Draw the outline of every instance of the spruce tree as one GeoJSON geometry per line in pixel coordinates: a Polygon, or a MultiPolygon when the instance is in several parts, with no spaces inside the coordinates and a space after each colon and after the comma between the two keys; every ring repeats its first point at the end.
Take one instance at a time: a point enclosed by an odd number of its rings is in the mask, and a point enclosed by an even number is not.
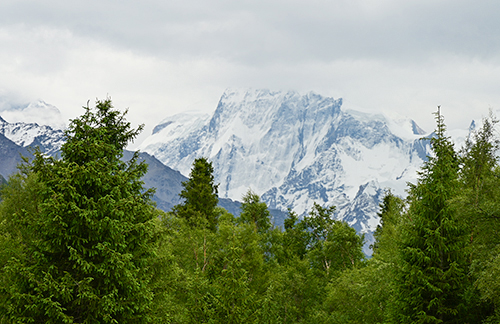
{"type": "MultiPolygon", "coordinates": [[[[481,128],[472,132],[469,136],[462,151],[460,177],[462,189],[457,203],[460,207],[460,215],[466,226],[469,246],[468,261],[471,265],[471,270],[469,274],[469,289],[466,295],[470,309],[469,316],[471,322],[478,322],[494,313],[492,301],[498,310],[500,305],[497,279],[500,274],[498,270],[500,231],[499,221],[500,207],[498,203],[500,199],[500,185],[497,153],[500,144],[495,132],[496,119],[490,114],[489,118],[485,118],[481,128]]],[[[497,314],[496,320],[500,319],[497,314]]]]}
{"type": "Polygon", "coordinates": [[[465,255],[466,238],[464,229],[451,202],[458,192],[458,178],[459,160],[452,144],[445,133],[446,129],[443,118],[439,110],[436,115],[437,125],[436,135],[431,141],[433,155],[424,164],[419,174],[418,184],[410,186],[409,195],[410,204],[406,222],[402,229],[400,252],[401,259],[400,272],[397,278],[398,306],[393,308],[399,310],[396,316],[399,323],[461,323],[464,309],[463,293],[467,270],[465,255]]]}
{"type": "Polygon", "coordinates": [[[216,208],[218,203],[218,185],[215,185],[213,173],[213,164],[203,157],[195,160],[188,180],[182,183],[184,187],[179,196],[184,200],[181,204],[174,206],[173,210],[176,215],[185,219],[191,227],[209,228],[212,232],[216,230],[218,213],[216,208]]]}
{"type": "Polygon", "coordinates": [[[113,109],[110,99],[101,101],[97,101],[95,109],[84,107],[85,113],[79,118],[72,120],[65,134],[67,139],[61,150],[61,159],[57,160],[35,151],[33,162],[24,166],[24,174],[20,174],[15,182],[18,190],[5,190],[1,211],[2,219],[9,229],[17,229],[11,235],[20,245],[22,251],[15,254],[3,266],[3,275],[8,278],[6,316],[7,322],[24,323],[150,323],[149,313],[153,294],[148,284],[151,277],[148,269],[155,250],[155,223],[158,213],[151,200],[152,191],[144,190],[141,178],[147,170],[147,165],[138,162],[138,152],[127,162],[121,162],[124,147],[138,135],[142,128],[132,129],[122,113],[113,109]],[[29,197],[21,201],[18,205],[18,197],[29,197]]]}

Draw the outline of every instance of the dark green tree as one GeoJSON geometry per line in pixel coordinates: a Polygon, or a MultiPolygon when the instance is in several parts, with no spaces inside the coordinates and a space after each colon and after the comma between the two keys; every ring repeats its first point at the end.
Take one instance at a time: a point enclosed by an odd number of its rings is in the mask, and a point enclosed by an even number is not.
{"type": "MultiPolygon", "coordinates": [[[[468,262],[472,265],[469,274],[469,287],[466,295],[470,309],[468,313],[471,322],[479,322],[493,313],[492,301],[500,310],[499,293],[495,294],[499,286],[489,279],[500,276],[496,263],[498,259],[500,236],[500,204],[500,185],[497,153],[499,148],[499,141],[495,133],[496,120],[491,113],[483,122],[482,127],[472,132],[466,141],[465,145],[461,152],[461,163],[460,178],[462,186],[461,193],[456,201],[459,207],[459,213],[467,228],[469,245],[468,262]]],[[[497,314],[497,322],[499,318],[497,314]]]]}
{"type": "Polygon", "coordinates": [[[198,227],[207,228],[212,231],[216,231],[218,212],[216,208],[218,203],[218,185],[214,184],[213,168],[212,163],[205,158],[198,158],[193,163],[189,179],[183,183],[184,189],[180,192],[180,197],[184,199],[183,203],[174,206],[173,210],[176,215],[185,219],[191,227],[198,227]]]}
{"type": "Polygon", "coordinates": [[[468,268],[466,262],[465,254],[466,240],[464,227],[457,217],[456,209],[451,200],[457,196],[459,187],[458,176],[459,160],[452,144],[445,133],[446,129],[443,118],[438,108],[436,116],[437,123],[436,136],[431,139],[432,154],[419,173],[418,184],[410,186],[409,195],[410,206],[401,233],[400,258],[400,270],[396,285],[398,293],[397,299],[399,303],[394,309],[398,309],[397,320],[401,323],[461,323],[465,308],[463,296],[468,268]]]}
{"type": "Polygon", "coordinates": [[[21,248],[2,265],[2,273],[9,286],[4,288],[7,297],[6,322],[21,323],[146,323],[152,320],[149,316],[153,294],[149,284],[152,274],[149,269],[155,250],[156,219],[159,214],[151,200],[152,191],[144,190],[141,178],[147,170],[147,165],[138,162],[138,152],[127,162],[121,162],[123,150],[139,133],[142,128],[132,129],[122,113],[113,109],[110,99],[97,101],[95,109],[85,107],[85,113],[79,118],[72,120],[65,134],[67,139],[61,150],[61,159],[48,158],[39,152],[35,152],[33,161],[23,167],[24,172],[17,176],[14,186],[5,190],[1,210],[2,221],[10,232],[10,239],[19,243],[21,248]]]}

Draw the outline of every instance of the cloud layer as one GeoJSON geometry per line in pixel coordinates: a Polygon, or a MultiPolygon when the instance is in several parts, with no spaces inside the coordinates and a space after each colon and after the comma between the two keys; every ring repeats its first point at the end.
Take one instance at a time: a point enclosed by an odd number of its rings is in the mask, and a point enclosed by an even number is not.
{"type": "Polygon", "coordinates": [[[215,109],[218,98],[226,87],[243,87],[310,90],[335,97],[344,97],[345,106],[367,110],[386,110],[413,117],[425,128],[433,128],[432,111],[440,104],[451,127],[466,127],[470,119],[484,116],[490,107],[499,109],[500,63],[500,2],[487,0],[479,2],[460,0],[407,1],[385,0],[312,0],[234,1],[226,0],[140,1],[20,1],[6,0],[0,6],[0,94],[15,94],[28,100],[40,98],[58,107],[68,119],[81,113],[80,107],[90,99],[110,95],[118,108],[130,107],[129,117],[136,123],[146,123],[148,129],[165,116],[179,111],[197,109],[208,111],[215,109]]]}

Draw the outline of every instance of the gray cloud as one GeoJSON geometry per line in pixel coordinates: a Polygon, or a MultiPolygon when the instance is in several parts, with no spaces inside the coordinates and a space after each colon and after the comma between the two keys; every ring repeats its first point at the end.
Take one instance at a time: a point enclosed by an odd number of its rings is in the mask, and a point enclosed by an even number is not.
{"type": "Polygon", "coordinates": [[[477,2],[462,0],[335,0],[252,0],[98,1],[39,1],[5,0],[0,5],[0,91],[18,92],[27,97],[41,98],[59,107],[65,116],[74,117],[88,99],[110,95],[115,99],[116,106],[130,107],[130,116],[139,123],[145,122],[150,128],[166,115],[187,109],[213,110],[221,93],[227,87],[265,87],[280,89],[312,90],[335,97],[344,97],[346,105],[370,109],[385,109],[414,117],[425,129],[433,128],[433,119],[430,113],[439,103],[454,112],[448,119],[453,126],[462,127],[466,120],[499,105],[500,67],[500,2],[488,0],[477,2]]]}
{"type": "Polygon", "coordinates": [[[373,58],[403,62],[424,60],[433,55],[447,53],[490,59],[498,57],[500,46],[500,23],[497,17],[500,7],[499,1],[362,1],[241,1],[221,0],[209,1],[185,0],[181,1],[45,1],[13,1],[3,5],[0,16],[3,26],[17,24],[32,26],[46,26],[58,29],[67,29],[76,35],[93,38],[122,48],[145,52],[151,55],[163,57],[221,57],[244,64],[255,65],[284,61],[292,63],[314,60],[328,62],[339,59],[373,58]]]}

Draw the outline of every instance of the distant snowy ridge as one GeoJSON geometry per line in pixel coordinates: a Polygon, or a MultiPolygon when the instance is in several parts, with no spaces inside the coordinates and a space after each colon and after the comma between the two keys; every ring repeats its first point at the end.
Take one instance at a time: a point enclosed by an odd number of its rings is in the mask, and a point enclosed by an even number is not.
{"type": "Polygon", "coordinates": [[[55,154],[60,148],[64,142],[63,130],[53,129],[52,127],[44,125],[41,126],[36,123],[27,123],[21,122],[9,123],[0,116],[0,133],[18,145],[24,147],[32,147],[39,146],[43,147],[42,151],[49,155],[55,154]]]}
{"type": "Polygon", "coordinates": [[[371,114],[342,109],[342,100],[322,96],[312,92],[305,94],[290,91],[286,92],[265,90],[227,90],[222,96],[212,116],[191,114],[188,119],[185,115],[177,115],[167,118],[155,128],[155,132],[140,145],[139,149],[153,155],[165,164],[188,176],[194,158],[204,156],[213,161],[216,181],[220,183],[219,196],[239,200],[249,188],[259,194],[269,207],[284,210],[290,208],[302,215],[310,209],[314,202],[338,206],[338,218],[344,219],[359,231],[370,232],[374,230],[378,222],[376,215],[385,188],[392,188],[395,193],[403,195],[408,181],[415,182],[416,174],[430,150],[429,142],[421,139],[425,133],[412,119],[391,119],[383,114],[371,114]]]}

